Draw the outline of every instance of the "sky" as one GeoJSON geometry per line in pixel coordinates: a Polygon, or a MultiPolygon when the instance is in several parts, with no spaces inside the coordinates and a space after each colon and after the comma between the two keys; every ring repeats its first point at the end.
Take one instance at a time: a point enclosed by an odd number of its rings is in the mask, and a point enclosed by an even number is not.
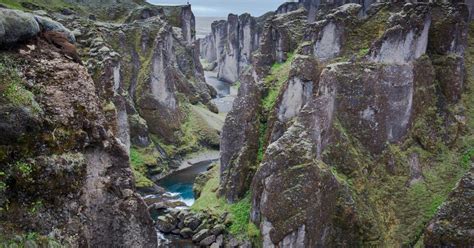
{"type": "MultiPolygon", "coordinates": [[[[286,0],[189,0],[189,2],[192,6],[193,13],[199,17],[226,17],[229,13],[240,14],[245,13],[249,13],[253,16],[259,16],[269,11],[275,10],[286,0]]],[[[162,4],[186,4],[187,0],[148,0],[149,3],[161,5],[162,4]]]]}

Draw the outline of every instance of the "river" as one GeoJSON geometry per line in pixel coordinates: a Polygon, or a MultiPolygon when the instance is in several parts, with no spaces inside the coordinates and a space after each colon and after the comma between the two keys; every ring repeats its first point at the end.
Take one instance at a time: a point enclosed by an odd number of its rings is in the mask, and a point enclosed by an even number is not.
{"type": "MultiPolygon", "coordinates": [[[[166,191],[165,195],[169,196],[177,201],[182,202],[188,207],[192,205],[195,200],[193,192],[193,187],[195,179],[198,175],[206,171],[211,164],[219,161],[219,151],[213,150],[190,155],[182,161],[177,171],[157,181],[158,186],[162,187],[166,191]]],[[[217,73],[209,71],[205,71],[205,78],[207,83],[215,88],[217,92],[217,97],[212,100],[219,110],[219,115],[214,114],[204,109],[196,109],[210,125],[215,124],[221,129],[224,117],[232,108],[233,102],[237,94],[236,88],[230,84],[217,79],[217,73]],[[216,122],[216,118],[221,120],[220,126],[216,122]],[[207,111],[205,114],[201,112],[207,111]]],[[[197,247],[189,240],[184,240],[176,235],[164,235],[158,232],[160,246],[173,247],[197,247]]],[[[155,198],[160,196],[151,195],[147,197],[155,198]]]]}

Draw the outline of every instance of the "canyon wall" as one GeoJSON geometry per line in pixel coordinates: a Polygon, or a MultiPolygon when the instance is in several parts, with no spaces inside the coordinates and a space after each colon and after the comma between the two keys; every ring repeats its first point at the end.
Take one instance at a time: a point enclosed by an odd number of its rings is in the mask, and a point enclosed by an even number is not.
{"type": "Polygon", "coordinates": [[[200,40],[200,49],[201,57],[210,63],[217,63],[218,78],[228,82],[233,82],[237,81],[239,76],[251,62],[251,54],[258,49],[262,27],[258,20],[248,14],[238,15],[229,14],[227,21],[217,21],[212,24],[212,33],[200,40]]]}
{"type": "Polygon", "coordinates": [[[44,237],[51,236],[51,241],[73,246],[128,247],[156,247],[156,232],[144,202],[136,192],[136,188],[153,189],[154,185],[150,178],[164,174],[178,164],[181,157],[206,147],[219,145],[219,134],[192,111],[196,108],[217,113],[217,108],[211,101],[217,92],[205,83],[203,70],[199,60],[199,46],[195,38],[195,20],[190,5],[178,6],[156,6],[136,1],[71,1],[52,4],[39,0],[35,4],[22,6],[35,14],[0,8],[1,74],[10,73],[1,80],[1,129],[8,133],[3,136],[0,152],[1,207],[2,225],[0,232],[1,242],[17,234],[27,236],[33,233],[38,237],[34,241],[41,245],[44,237]],[[74,44],[64,48],[40,33],[40,26],[45,30],[64,33],[74,44]],[[75,58],[82,57],[83,66],[70,61],[68,56],[75,58]]]}
{"type": "Polygon", "coordinates": [[[128,246],[145,247],[156,246],[156,233],[145,203],[136,192],[132,171],[130,167],[127,147],[119,140],[118,125],[120,116],[106,104],[108,100],[98,94],[99,90],[85,67],[64,56],[62,51],[39,35],[39,27],[46,30],[52,27],[58,32],[72,35],[70,31],[57,22],[20,11],[0,9],[0,25],[6,28],[6,32],[1,34],[0,69],[0,116],[0,125],[2,133],[0,148],[0,191],[1,241],[3,246],[12,237],[17,237],[10,242],[25,242],[30,245],[52,246],[56,245],[106,247],[128,246]]]}
{"type": "Polygon", "coordinates": [[[363,5],[351,3],[330,10],[315,23],[306,23],[307,11],[300,10],[278,15],[268,20],[262,33],[260,49],[253,54],[252,67],[241,76],[239,95],[233,109],[227,117],[222,136],[220,185],[219,194],[230,202],[238,202],[250,193],[252,206],[250,218],[259,228],[263,247],[374,246],[422,244],[421,234],[425,233],[425,245],[472,245],[472,236],[465,231],[470,227],[469,216],[461,213],[455,202],[462,206],[467,202],[471,175],[466,175],[454,193],[447,197],[458,181],[472,167],[472,126],[468,122],[474,118],[470,112],[470,92],[466,87],[472,83],[472,50],[468,44],[468,13],[466,5],[454,3],[382,3],[362,17],[365,10],[363,5]],[[244,113],[238,108],[245,108],[250,115],[244,113]],[[447,205],[437,208],[448,198],[447,205]]]}
{"type": "MultiPolygon", "coordinates": [[[[240,20],[234,15],[230,15],[227,22],[216,22],[213,26],[212,32],[200,41],[200,55],[204,60],[212,65],[210,69],[217,67],[218,74],[218,78],[225,81],[236,82],[247,66],[251,64],[253,56],[251,54],[258,49],[260,45],[261,33],[266,22],[270,16],[285,14],[298,10],[300,8],[306,9],[306,16],[309,23],[313,23],[323,19],[326,14],[336,7],[349,3],[353,3],[358,4],[362,7],[360,15],[367,15],[374,5],[376,10],[379,4],[387,1],[363,0],[341,1],[327,0],[300,0],[297,2],[288,2],[284,3],[274,12],[270,12],[260,17],[256,18],[252,18],[245,15],[245,20],[240,20]],[[249,19],[253,19],[250,25],[246,22],[244,22],[249,19]],[[247,33],[241,32],[247,28],[247,33]]],[[[470,19],[473,18],[474,7],[473,3],[469,1],[465,1],[470,13],[470,19]]]]}

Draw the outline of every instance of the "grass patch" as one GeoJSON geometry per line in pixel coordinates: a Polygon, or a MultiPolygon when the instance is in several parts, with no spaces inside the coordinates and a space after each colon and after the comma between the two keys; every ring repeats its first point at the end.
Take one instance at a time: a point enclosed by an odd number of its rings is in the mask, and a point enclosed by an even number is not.
{"type": "Polygon", "coordinates": [[[27,4],[29,4],[33,6],[38,6],[36,7],[40,9],[47,10],[56,11],[68,8],[71,9],[82,12],[82,8],[79,7],[79,6],[68,3],[62,0],[20,0],[22,1],[14,0],[0,0],[0,3],[4,5],[13,9],[26,10],[28,10],[24,7],[23,7],[22,3],[27,4]]]}
{"type": "Polygon", "coordinates": [[[150,187],[154,185],[152,181],[145,176],[148,172],[148,167],[156,166],[157,162],[157,157],[151,149],[145,148],[146,149],[132,147],[130,150],[130,161],[133,173],[135,180],[136,186],[140,188],[150,187]]]}
{"type": "Polygon", "coordinates": [[[231,224],[227,226],[228,232],[237,238],[243,240],[250,240],[257,244],[260,237],[260,230],[250,221],[251,197],[248,193],[243,199],[236,203],[232,204],[227,203],[225,199],[217,197],[217,191],[219,187],[219,166],[215,166],[211,171],[211,176],[203,188],[200,196],[191,207],[191,210],[196,212],[203,211],[208,212],[216,216],[220,216],[225,213],[229,213],[229,217],[231,221],[231,224]]]}
{"type": "Polygon", "coordinates": [[[278,63],[274,64],[271,68],[270,74],[264,79],[265,85],[268,89],[268,93],[266,95],[262,100],[262,104],[263,108],[266,113],[270,112],[273,108],[276,102],[278,96],[283,85],[288,79],[291,68],[291,64],[294,58],[294,54],[289,52],[287,61],[283,63],[278,63]]]}

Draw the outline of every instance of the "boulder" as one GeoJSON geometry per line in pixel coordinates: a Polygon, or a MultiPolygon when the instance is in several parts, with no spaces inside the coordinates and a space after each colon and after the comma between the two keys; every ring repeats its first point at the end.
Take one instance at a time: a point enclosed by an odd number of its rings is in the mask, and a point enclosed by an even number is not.
{"type": "Polygon", "coordinates": [[[34,17],[37,22],[42,30],[45,31],[53,31],[62,33],[66,35],[68,39],[71,43],[75,43],[76,41],[74,34],[60,23],[53,20],[47,17],[36,15],[34,17]]]}
{"type": "Polygon", "coordinates": [[[159,216],[156,222],[156,226],[158,229],[159,230],[164,233],[169,233],[173,230],[174,230],[177,224],[177,219],[172,216],[168,214],[164,216],[159,216]]]}
{"type": "Polygon", "coordinates": [[[214,235],[210,235],[212,236],[209,236],[205,238],[199,242],[200,246],[204,246],[207,247],[214,243],[216,239],[216,236],[214,235]]]}
{"type": "Polygon", "coordinates": [[[193,242],[198,243],[202,241],[203,240],[208,237],[209,233],[209,230],[208,229],[204,229],[200,231],[194,235],[193,234],[192,240],[193,242]]]}
{"type": "Polygon", "coordinates": [[[223,235],[219,235],[219,237],[218,235],[215,241],[210,247],[213,248],[218,248],[223,247],[224,241],[224,237],[223,235]]]}
{"type": "Polygon", "coordinates": [[[188,239],[192,237],[193,236],[193,232],[190,228],[186,227],[182,229],[181,230],[179,234],[185,239],[188,239]]]}
{"type": "Polygon", "coordinates": [[[40,32],[40,28],[34,16],[28,13],[20,11],[8,9],[0,9],[0,46],[9,45],[29,39],[35,36],[40,32]]]}
{"type": "Polygon", "coordinates": [[[184,219],[184,226],[187,227],[188,227],[193,230],[196,230],[199,226],[201,224],[201,220],[198,218],[194,216],[189,216],[184,219]]]}
{"type": "Polygon", "coordinates": [[[217,236],[221,234],[225,231],[225,226],[222,224],[218,224],[214,226],[211,230],[211,232],[212,234],[217,236]]]}

